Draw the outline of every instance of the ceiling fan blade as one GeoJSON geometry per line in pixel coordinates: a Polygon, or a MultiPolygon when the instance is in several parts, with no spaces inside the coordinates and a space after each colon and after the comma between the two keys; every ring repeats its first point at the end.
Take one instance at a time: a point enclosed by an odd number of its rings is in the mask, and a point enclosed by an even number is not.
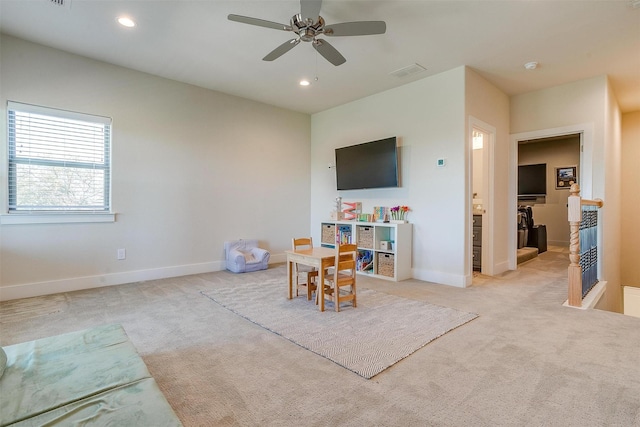
{"type": "Polygon", "coordinates": [[[317,52],[319,53],[333,65],[338,66],[346,62],[346,59],[330,44],[326,40],[317,39],[312,43],[317,52]]]}
{"type": "Polygon", "coordinates": [[[386,23],[383,21],[359,21],[355,22],[348,22],[324,26],[324,34],[328,36],[350,36],[369,35],[384,34],[386,31],[386,23]]]}
{"type": "Polygon", "coordinates": [[[296,46],[300,43],[300,39],[291,39],[284,43],[279,46],[268,54],[262,59],[265,61],[272,61],[278,58],[296,46]]]}
{"type": "Polygon", "coordinates": [[[232,14],[228,14],[228,19],[232,21],[248,24],[258,26],[280,30],[288,31],[292,30],[291,26],[261,19],[244,16],[232,14]]]}
{"type": "Polygon", "coordinates": [[[317,22],[319,16],[322,3],[322,0],[300,0],[301,8],[301,17],[303,21],[309,20],[313,22],[317,22]]]}

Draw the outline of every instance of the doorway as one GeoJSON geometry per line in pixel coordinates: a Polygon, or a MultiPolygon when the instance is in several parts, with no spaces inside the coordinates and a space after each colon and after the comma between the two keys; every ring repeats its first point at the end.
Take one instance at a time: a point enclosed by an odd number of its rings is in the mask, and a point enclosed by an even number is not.
{"type": "Polygon", "coordinates": [[[493,260],[493,190],[494,170],[493,166],[495,139],[496,131],[494,127],[470,116],[470,170],[470,198],[471,216],[469,269],[470,273],[479,273],[492,276],[494,271],[493,260]]]}
{"type": "Polygon", "coordinates": [[[558,178],[564,174],[563,170],[575,167],[576,179],[582,190],[591,191],[591,164],[593,140],[593,124],[577,125],[511,135],[510,173],[509,188],[510,195],[509,212],[509,269],[516,270],[518,262],[518,218],[519,206],[531,206],[534,224],[546,225],[547,244],[553,246],[568,246],[569,235],[566,209],[569,185],[558,178]],[[540,196],[518,197],[518,170],[519,164],[546,164],[546,194],[540,196]],[[560,151],[559,147],[566,139],[574,142],[566,142],[567,146],[560,151]],[[520,157],[520,147],[525,147],[523,151],[524,157],[520,157]],[[554,142],[558,150],[554,153],[554,142]],[[541,144],[539,147],[528,144],[541,144]]]}

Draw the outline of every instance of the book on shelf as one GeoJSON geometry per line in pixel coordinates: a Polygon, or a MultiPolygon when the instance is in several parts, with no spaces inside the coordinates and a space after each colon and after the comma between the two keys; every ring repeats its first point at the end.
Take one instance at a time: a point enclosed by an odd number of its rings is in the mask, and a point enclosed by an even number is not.
{"type": "Polygon", "coordinates": [[[352,237],[351,226],[339,226],[337,234],[336,243],[340,244],[340,245],[344,244],[348,244],[352,243],[352,237]]]}

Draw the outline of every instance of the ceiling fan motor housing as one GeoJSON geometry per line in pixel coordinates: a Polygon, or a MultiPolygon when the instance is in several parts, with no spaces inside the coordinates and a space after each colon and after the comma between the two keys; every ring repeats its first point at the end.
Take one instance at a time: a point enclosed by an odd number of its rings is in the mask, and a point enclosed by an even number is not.
{"type": "Polygon", "coordinates": [[[309,42],[314,41],[316,36],[321,34],[325,31],[323,31],[325,23],[324,19],[320,16],[318,17],[318,21],[309,23],[303,20],[300,14],[296,14],[291,19],[291,27],[295,29],[294,31],[297,33],[302,41],[309,42]]]}

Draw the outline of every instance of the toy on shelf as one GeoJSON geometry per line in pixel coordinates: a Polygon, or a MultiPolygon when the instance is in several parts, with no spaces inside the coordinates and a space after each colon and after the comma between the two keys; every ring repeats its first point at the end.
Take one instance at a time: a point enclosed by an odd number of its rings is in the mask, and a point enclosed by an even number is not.
{"type": "Polygon", "coordinates": [[[373,220],[373,222],[379,222],[388,221],[389,219],[389,208],[387,207],[374,207],[373,220]]]}
{"type": "Polygon", "coordinates": [[[347,206],[347,208],[343,209],[344,217],[345,220],[356,220],[358,214],[360,214],[362,210],[362,203],[360,202],[344,202],[343,204],[347,206]]]}
{"type": "Polygon", "coordinates": [[[372,214],[361,213],[357,215],[357,221],[364,222],[371,222],[372,220],[372,214]]]}
{"type": "Polygon", "coordinates": [[[342,211],[342,197],[338,196],[335,200],[335,210],[330,213],[330,218],[333,220],[343,220],[344,218],[344,214],[342,211]]]}
{"type": "Polygon", "coordinates": [[[357,257],[357,271],[373,273],[373,252],[369,250],[359,250],[357,257]]]}

